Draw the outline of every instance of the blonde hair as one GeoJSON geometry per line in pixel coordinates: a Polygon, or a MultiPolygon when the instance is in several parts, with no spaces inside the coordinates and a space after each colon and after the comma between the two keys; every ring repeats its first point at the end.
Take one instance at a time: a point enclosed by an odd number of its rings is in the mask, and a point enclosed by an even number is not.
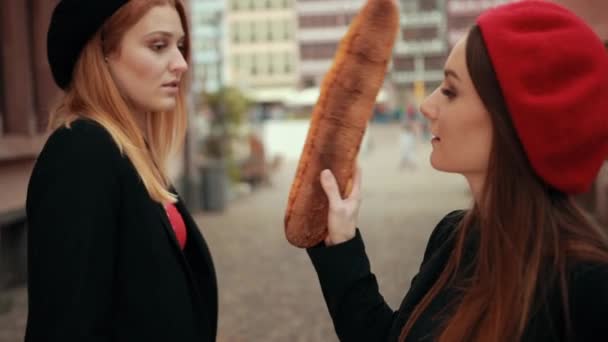
{"type": "Polygon", "coordinates": [[[119,48],[120,42],[126,31],[140,20],[153,6],[174,5],[180,17],[185,35],[184,57],[189,63],[189,33],[184,7],[180,0],[131,0],[114,14],[85,46],[75,66],[71,83],[56,109],[51,114],[48,127],[53,130],[63,126],[69,127],[72,122],[80,118],[86,118],[97,122],[107,130],[121,151],[132,163],[151,198],[160,203],[176,203],[176,196],[169,191],[170,183],[168,176],[168,161],[171,156],[182,148],[187,125],[187,115],[185,103],[187,78],[182,76],[176,107],[174,111],[147,113],[145,119],[145,132],[141,131],[126,101],[117,88],[103,57],[119,48]]]}

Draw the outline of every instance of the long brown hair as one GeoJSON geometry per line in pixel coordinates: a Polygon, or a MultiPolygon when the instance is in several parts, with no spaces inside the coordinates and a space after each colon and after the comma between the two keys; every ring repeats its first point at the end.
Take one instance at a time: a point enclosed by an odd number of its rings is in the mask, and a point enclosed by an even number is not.
{"type": "Polygon", "coordinates": [[[484,342],[513,342],[521,339],[535,309],[544,305],[551,292],[555,290],[562,302],[562,318],[565,322],[564,333],[571,337],[573,332],[570,326],[567,277],[568,266],[581,261],[608,263],[608,239],[597,226],[593,224],[573,202],[569,196],[547,185],[534,173],[514,128],[479,28],[474,26],[467,37],[466,56],[467,67],[476,90],[490,114],[494,133],[487,174],[481,198],[460,222],[452,254],[437,281],[416,307],[401,332],[400,341],[404,341],[415,322],[441,290],[448,286],[453,286],[461,264],[467,235],[474,232],[478,237],[477,251],[472,276],[465,281],[461,296],[451,309],[449,316],[436,335],[439,342],[469,341],[484,342]]]}
{"type": "Polygon", "coordinates": [[[109,53],[119,50],[123,35],[144,16],[152,7],[169,5],[175,7],[180,17],[185,35],[183,52],[185,60],[189,61],[190,39],[185,8],[180,0],[130,0],[109,18],[84,48],[75,66],[72,81],[63,98],[50,117],[49,128],[55,129],[61,126],[69,127],[71,122],[79,118],[87,118],[97,122],[106,128],[122,152],[130,159],[152,199],[160,203],[176,202],[175,196],[168,191],[170,181],[168,177],[168,162],[171,156],[181,148],[185,135],[187,120],[185,105],[185,99],[187,91],[187,78],[182,76],[176,107],[173,111],[158,113],[146,113],[146,132],[141,131],[128,105],[115,84],[104,59],[109,53]],[[149,137],[146,142],[144,136],[149,137]]]}

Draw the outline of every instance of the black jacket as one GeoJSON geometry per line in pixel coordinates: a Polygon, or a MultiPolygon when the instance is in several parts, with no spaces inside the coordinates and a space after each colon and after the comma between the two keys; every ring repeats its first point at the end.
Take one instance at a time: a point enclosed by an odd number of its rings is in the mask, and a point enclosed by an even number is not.
{"type": "Polygon", "coordinates": [[[29,342],[112,341],[215,341],[217,326],[217,288],[215,272],[208,248],[194,221],[181,201],[176,204],[187,226],[187,245],[182,253],[163,207],[151,199],[130,161],[122,155],[106,130],[92,121],[78,120],[72,124],[72,129],[60,128],[51,135],[39,157],[30,180],[26,207],[29,229],[28,236],[29,308],[25,340],[29,342]]]}
{"type": "MultiPolygon", "coordinates": [[[[353,240],[331,247],[318,246],[307,250],[317,272],[323,293],[338,336],[341,341],[367,341],[371,342],[390,341],[397,341],[403,327],[416,306],[433,285],[444,268],[454,245],[455,228],[463,216],[462,210],[449,214],[440,222],[431,234],[419,272],[412,280],[410,289],[403,300],[398,311],[393,311],[386,303],[380,294],[375,276],[371,273],[370,266],[359,230],[353,240]]],[[[608,341],[608,265],[589,264],[576,266],[569,278],[570,313],[575,335],[574,341],[608,341]]],[[[566,341],[561,311],[561,298],[554,294],[546,304],[534,311],[522,340],[533,342],[566,341]]],[[[415,323],[406,341],[411,342],[427,342],[434,341],[439,331],[441,323],[454,300],[458,298],[458,292],[453,288],[446,288],[439,293],[415,323]]],[[[474,248],[467,248],[463,255],[463,260],[471,260],[475,253],[474,248]]]]}

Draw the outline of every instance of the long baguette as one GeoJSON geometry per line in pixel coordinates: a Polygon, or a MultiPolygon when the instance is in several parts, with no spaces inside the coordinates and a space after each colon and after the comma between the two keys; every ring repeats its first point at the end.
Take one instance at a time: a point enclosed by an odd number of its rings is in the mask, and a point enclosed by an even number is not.
{"type": "Polygon", "coordinates": [[[288,199],[284,223],[286,238],[292,245],[303,248],[311,247],[321,242],[327,233],[328,202],[319,180],[320,172],[324,169],[330,169],[336,177],[342,195],[347,196],[350,192],[350,185],[356,160],[364,132],[372,114],[377,95],[383,83],[399,27],[399,11],[395,0],[368,0],[351,24],[347,33],[340,43],[332,66],[323,81],[319,98],[314,108],[308,133],[288,199]]]}

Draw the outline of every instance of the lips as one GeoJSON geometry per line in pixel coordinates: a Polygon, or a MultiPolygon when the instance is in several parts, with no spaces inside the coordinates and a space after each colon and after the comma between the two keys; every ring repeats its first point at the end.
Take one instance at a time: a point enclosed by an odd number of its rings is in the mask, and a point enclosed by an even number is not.
{"type": "Polygon", "coordinates": [[[170,87],[175,88],[179,86],[179,81],[171,81],[173,82],[169,82],[162,85],[164,87],[170,87]]]}

